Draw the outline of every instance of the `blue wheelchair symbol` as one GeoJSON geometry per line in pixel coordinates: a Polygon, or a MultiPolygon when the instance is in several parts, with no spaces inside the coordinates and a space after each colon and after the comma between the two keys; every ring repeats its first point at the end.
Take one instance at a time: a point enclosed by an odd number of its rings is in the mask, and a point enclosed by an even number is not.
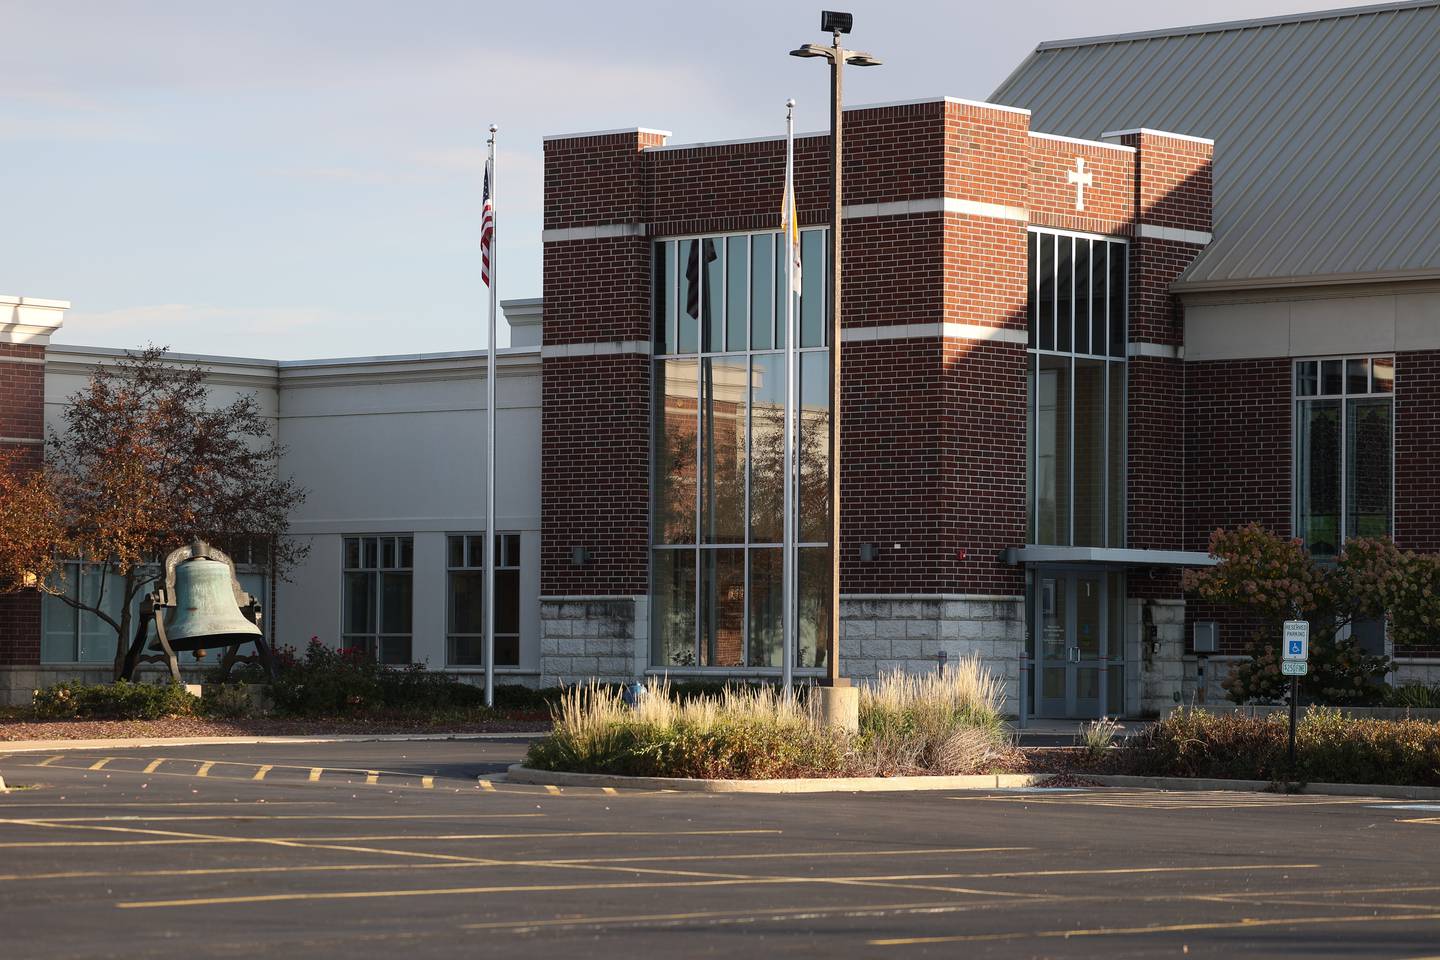
{"type": "Polygon", "coordinates": [[[1302,642],[1297,640],[1291,640],[1289,643],[1289,653],[1295,657],[1299,657],[1302,652],[1302,642]]]}

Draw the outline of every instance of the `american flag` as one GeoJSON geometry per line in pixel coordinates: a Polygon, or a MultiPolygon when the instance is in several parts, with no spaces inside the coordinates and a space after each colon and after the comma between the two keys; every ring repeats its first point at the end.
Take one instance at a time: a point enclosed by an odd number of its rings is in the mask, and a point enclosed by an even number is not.
{"type": "Polygon", "coordinates": [[[491,266],[494,235],[494,205],[491,193],[491,161],[487,159],[485,171],[482,207],[481,243],[482,265],[482,279],[488,288],[491,282],[491,266]]]}

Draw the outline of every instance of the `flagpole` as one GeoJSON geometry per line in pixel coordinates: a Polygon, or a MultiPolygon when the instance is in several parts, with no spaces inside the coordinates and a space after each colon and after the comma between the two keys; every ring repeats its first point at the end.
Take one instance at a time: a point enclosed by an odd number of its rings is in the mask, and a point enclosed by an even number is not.
{"type": "Polygon", "coordinates": [[[491,220],[490,262],[486,372],[486,488],[483,605],[484,616],[482,654],[485,682],[485,703],[487,707],[494,707],[494,632],[496,544],[495,493],[496,460],[496,362],[498,279],[498,189],[496,165],[496,140],[498,126],[492,123],[489,128],[489,165],[491,220]]]}
{"type": "Polygon", "coordinates": [[[798,589],[795,517],[795,432],[797,385],[796,340],[794,328],[794,274],[792,234],[799,226],[794,222],[799,209],[794,196],[793,159],[793,115],[795,100],[786,101],[787,115],[785,182],[782,217],[784,255],[785,315],[784,339],[785,381],[782,502],[784,517],[782,527],[782,600],[783,604],[782,633],[782,687],[786,697],[792,696],[795,653],[798,645],[796,608],[798,603],[798,589]]]}

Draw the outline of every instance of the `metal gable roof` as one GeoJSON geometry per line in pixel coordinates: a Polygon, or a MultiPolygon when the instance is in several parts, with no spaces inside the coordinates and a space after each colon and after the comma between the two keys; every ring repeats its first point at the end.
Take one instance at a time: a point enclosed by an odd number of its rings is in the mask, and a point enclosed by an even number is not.
{"type": "Polygon", "coordinates": [[[1195,289],[1440,276],[1440,63],[1440,1],[1425,0],[1291,16],[1041,44],[989,98],[1032,110],[1032,130],[1091,139],[1109,130],[1144,127],[1214,138],[1214,239],[1179,280],[1177,287],[1195,289]]]}

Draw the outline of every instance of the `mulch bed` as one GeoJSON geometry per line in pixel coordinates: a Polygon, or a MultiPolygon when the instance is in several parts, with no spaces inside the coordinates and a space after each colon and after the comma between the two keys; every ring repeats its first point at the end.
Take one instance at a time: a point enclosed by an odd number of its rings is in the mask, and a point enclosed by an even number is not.
{"type": "Polygon", "coordinates": [[[146,721],[99,720],[33,721],[18,719],[0,719],[0,741],[185,737],[320,735],[382,735],[428,733],[486,733],[547,731],[550,727],[549,719],[529,713],[512,717],[471,721],[407,718],[339,718],[335,719],[269,718],[222,720],[193,717],[175,717],[146,721]]]}
{"type": "Polygon", "coordinates": [[[1119,759],[1114,749],[1098,759],[1083,748],[1071,747],[1022,747],[1011,752],[1002,763],[1004,769],[996,772],[1019,773],[1051,773],[1067,776],[1099,775],[1121,773],[1119,759]]]}

